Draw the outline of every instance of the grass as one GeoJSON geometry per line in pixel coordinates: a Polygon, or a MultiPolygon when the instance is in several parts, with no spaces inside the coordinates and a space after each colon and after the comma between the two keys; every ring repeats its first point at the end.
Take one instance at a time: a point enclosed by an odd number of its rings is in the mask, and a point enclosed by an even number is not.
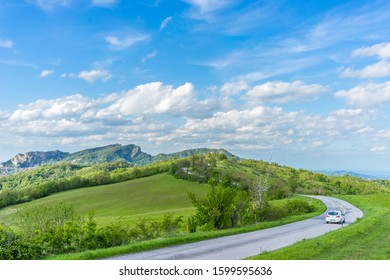
{"type": "Polygon", "coordinates": [[[313,217],[322,214],[326,208],[323,203],[316,199],[296,197],[295,197],[289,199],[306,199],[315,206],[316,210],[315,212],[296,216],[291,216],[275,221],[264,222],[254,225],[231,229],[208,232],[200,232],[188,234],[183,234],[179,236],[168,238],[164,238],[136,243],[127,245],[95,250],[72,254],[60,255],[52,256],[47,259],[56,260],[84,260],[101,259],[113,256],[124,254],[134,253],[171,246],[183,244],[221,237],[231,235],[249,232],[273,227],[299,221],[313,217]]]}
{"type": "MultiPolygon", "coordinates": [[[[140,218],[145,217],[149,219],[159,220],[166,212],[172,212],[176,215],[183,215],[186,222],[186,217],[194,214],[195,210],[188,197],[188,191],[194,192],[198,196],[203,196],[209,189],[208,185],[175,179],[167,174],[159,174],[153,176],[110,185],[99,186],[68,191],[56,194],[24,204],[8,207],[0,211],[0,222],[12,225],[17,209],[25,207],[38,207],[49,206],[63,202],[73,205],[77,213],[86,216],[90,210],[94,211],[96,221],[100,227],[119,220],[130,225],[138,222],[140,218]]],[[[296,216],[291,216],[277,221],[265,222],[250,226],[226,230],[210,232],[200,232],[192,234],[182,234],[176,237],[147,241],[116,247],[66,255],[53,256],[49,259],[99,259],[111,256],[142,251],[214,238],[273,227],[309,218],[323,213],[325,208],[322,202],[314,199],[298,197],[288,199],[306,199],[316,206],[317,212],[296,216]]],[[[277,205],[280,201],[271,201],[277,205]]]]}
{"type": "Polygon", "coordinates": [[[363,210],[365,214],[364,218],[349,226],[329,233],[315,239],[305,240],[288,247],[272,252],[266,252],[250,258],[256,260],[390,260],[390,194],[376,195],[340,196],[340,198],[350,202],[363,210]]]}
{"type": "Polygon", "coordinates": [[[125,223],[132,224],[138,222],[140,218],[145,217],[158,220],[162,217],[164,213],[171,212],[186,217],[194,214],[194,209],[187,193],[189,191],[193,192],[197,195],[202,196],[208,191],[208,185],[175,179],[167,174],[159,174],[157,175],[148,177],[115,184],[106,185],[80,189],[63,192],[56,194],[24,204],[8,207],[0,211],[0,222],[12,225],[12,221],[18,208],[27,207],[35,207],[50,206],[62,202],[73,205],[77,213],[86,216],[89,211],[93,210],[95,215],[95,219],[99,226],[107,225],[120,220],[125,223]]]}

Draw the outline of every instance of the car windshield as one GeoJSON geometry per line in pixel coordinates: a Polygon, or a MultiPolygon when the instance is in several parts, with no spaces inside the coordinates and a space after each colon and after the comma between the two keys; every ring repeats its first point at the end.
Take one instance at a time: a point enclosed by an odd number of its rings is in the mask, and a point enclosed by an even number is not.
{"type": "Polygon", "coordinates": [[[329,213],[328,211],[328,215],[333,215],[331,216],[336,215],[340,215],[340,213],[336,211],[330,211],[329,213]]]}

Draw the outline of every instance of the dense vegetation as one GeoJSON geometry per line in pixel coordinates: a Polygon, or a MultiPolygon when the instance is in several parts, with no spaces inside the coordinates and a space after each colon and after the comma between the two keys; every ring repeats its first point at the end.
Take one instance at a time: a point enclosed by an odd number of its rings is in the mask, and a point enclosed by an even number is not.
{"type": "Polygon", "coordinates": [[[166,213],[161,222],[149,221],[145,219],[139,221],[135,227],[130,228],[119,222],[114,223],[110,225],[98,228],[91,212],[86,220],[74,211],[73,207],[65,204],[59,204],[51,207],[30,208],[19,212],[17,222],[18,228],[17,232],[9,228],[0,225],[0,259],[39,259],[45,256],[50,255],[61,254],[115,246],[146,240],[154,239],[160,237],[168,237],[176,234],[182,221],[181,217],[174,217],[172,213],[166,213]]]}
{"type": "MultiPolygon", "coordinates": [[[[390,193],[388,181],[381,180],[369,181],[350,176],[331,177],[304,170],[299,170],[262,161],[240,159],[232,157],[228,158],[225,154],[211,153],[203,155],[193,155],[187,158],[164,161],[141,167],[135,167],[123,161],[88,166],[63,163],[47,165],[25,172],[0,178],[0,208],[27,202],[68,190],[95,187],[86,191],[97,190],[102,186],[105,191],[113,191],[117,188],[112,184],[163,173],[170,174],[178,180],[192,181],[209,186],[207,192],[197,193],[191,190],[180,193],[186,195],[188,203],[193,205],[193,214],[185,216],[176,216],[171,212],[158,211],[159,218],[152,220],[145,218],[137,220],[131,224],[120,222],[98,224],[94,215],[82,215],[71,206],[62,204],[45,205],[44,200],[39,207],[31,207],[24,210],[19,209],[11,228],[5,225],[0,227],[0,258],[13,259],[41,258],[50,255],[97,249],[186,233],[202,232],[241,227],[284,218],[288,216],[315,212],[317,208],[302,198],[291,199],[295,193],[335,195],[361,195],[390,193]]],[[[87,193],[83,199],[88,203],[87,193]]],[[[110,194],[100,195],[100,199],[110,194]]],[[[122,189],[118,194],[124,194],[122,189]]]]}

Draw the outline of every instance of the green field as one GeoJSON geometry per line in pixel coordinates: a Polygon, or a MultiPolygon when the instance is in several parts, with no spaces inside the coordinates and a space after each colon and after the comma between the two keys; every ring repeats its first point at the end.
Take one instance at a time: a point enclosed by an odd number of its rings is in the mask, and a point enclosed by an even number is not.
{"type": "Polygon", "coordinates": [[[48,206],[63,202],[73,205],[77,213],[86,216],[89,211],[94,211],[95,219],[100,227],[120,220],[126,223],[135,223],[142,217],[146,217],[152,219],[159,219],[164,213],[171,212],[186,217],[194,214],[194,209],[187,193],[189,191],[201,196],[207,192],[208,185],[181,180],[176,179],[166,173],[120,183],[66,191],[27,203],[8,207],[0,211],[0,223],[11,224],[17,210],[23,207],[33,207],[48,206]]]}
{"type": "Polygon", "coordinates": [[[365,215],[364,218],[349,226],[314,239],[301,241],[294,245],[272,252],[266,252],[250,259],[263,260],[344,260],[390,260],[390,194],[382,194],[380,195],[373,195],[341,196],[340,198],[350,202],[363,210],[365,215]]]}

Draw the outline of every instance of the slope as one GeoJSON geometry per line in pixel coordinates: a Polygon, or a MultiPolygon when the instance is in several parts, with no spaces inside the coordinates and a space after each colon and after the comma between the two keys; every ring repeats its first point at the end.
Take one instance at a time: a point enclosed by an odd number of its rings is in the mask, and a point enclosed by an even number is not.
{"type": "Polygon", "coordinates": [[[8,207],[0,211],[0,221],[10,225],[18,209],[26,207],[37,207],[48,206],[63,202],[74,206],[75,210],[82,215],[86,216],[89,211],[94,211],[95,218],[99,226],[106,225],[120,220],[127,223],[134,223],[143,217],[154,219],[162,217],[164,213],[172,212],[178,215],[188,216],[194,213],[194,209],[188,197],[187,191],[190,191],[202,196],[207,190],[207,185],[175,179],[167,174],[160,174],[152,176],[109,185],[105,185],[74,190],[59,193],[27,203],[8,207]]]}

